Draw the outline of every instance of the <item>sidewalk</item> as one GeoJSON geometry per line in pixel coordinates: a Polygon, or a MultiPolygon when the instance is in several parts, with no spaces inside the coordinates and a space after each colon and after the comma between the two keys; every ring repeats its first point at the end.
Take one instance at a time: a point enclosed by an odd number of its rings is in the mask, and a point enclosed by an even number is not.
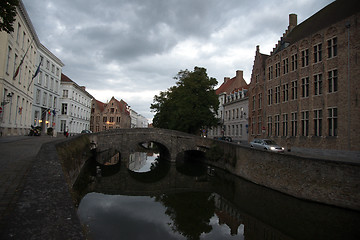
{"type": "Polygon", "coordinates": [[[36,154],[38,153],[43,143],[54,141],[64,137],[63,136],[55,137],[46,135],[42,136],[19,136],[1,137],[0,140],[0,213],[0,232],[6,217],[11,213],[21,193],[24,186],[25,179],[34,162],[36,154]]]}

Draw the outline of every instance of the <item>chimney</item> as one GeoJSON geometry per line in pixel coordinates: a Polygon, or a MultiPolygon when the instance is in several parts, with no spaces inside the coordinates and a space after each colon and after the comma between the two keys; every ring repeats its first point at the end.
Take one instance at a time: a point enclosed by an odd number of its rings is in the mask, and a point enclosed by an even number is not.
{"type": "Polygon", "coordinates": [[[257,52],[261,51],[259,49],[259,45],[257,45],[256,48],[256,52],[257,52]]]}
{"type": "Polygon", "coordinates": [[[243,71],[241,70],[237,70],[236,73],[236,78],[242,80],[243,78],[243,71]]]}
{"type": "Polygon", "coordinates": [[[289,23],[288,30],[290,31],[295,27],[297,26],[297,15],[293,13],[291,14],[289,14],[289,23]]]}
{"type": "Polygon", "coordinates": [[[86,91],[86,87],[84,86],[80,86],[80,90],[81,89],[84,91],[86,91]]]}
{"type": "Polygon", "coordinates": [[[226,83],[229,79],[230,81],[230,77],[224,77],[224,83],[226,83]]]}

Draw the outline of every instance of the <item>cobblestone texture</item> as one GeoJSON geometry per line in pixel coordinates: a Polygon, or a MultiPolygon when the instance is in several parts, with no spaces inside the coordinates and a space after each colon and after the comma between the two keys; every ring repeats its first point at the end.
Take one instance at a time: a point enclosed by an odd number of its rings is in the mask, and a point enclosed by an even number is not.
{"type": "Polygon", "coordinates": [[[34,137],[23,137],[16,137],[0,138],[0,162],[1,166],[0,173],[0,239],[85,239],[70,193],[63,174],[61,165],[58,160],[56,154],[52,154],[55,150],[55,141],[64,141],[65,139],[60,137],[54,138],[48,136],[34,137]]]}

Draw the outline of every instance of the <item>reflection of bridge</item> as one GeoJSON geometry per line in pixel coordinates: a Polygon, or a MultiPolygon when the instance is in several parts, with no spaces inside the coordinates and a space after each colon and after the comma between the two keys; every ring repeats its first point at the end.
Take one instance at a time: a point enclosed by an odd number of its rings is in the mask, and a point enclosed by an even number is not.
{"type": "Polygon", "coordinates": [[[113,130],[95,133],[90,135],[90,142],[95,142],[98,152],[111,148],[118,150],[121,154],[123,159],[128,159],[127,155],[136,149],[139,144],[146,142],[155,142],[164,150],[169,154],[171,161],[175,161],[177,155],[182,152],[194,150],[199,151],[205,151],[211,147],[213,140],[177,131],[154,128],[135,128],[131,129],[115,129],[113,130]]]}
{"type": "Polygon", "coordinates": [[[204,171],[205,175],[199,176],[188,176],[178,172],[174,163],[163,163],[163,166],[158,166],[160,169],[142,173],[138,173],[130,171],[125,164],[121,161],[119,171],[115,174],[99,178],[99,180],[93,183],[89,190],[92,191],[112,195],[116,195],[151,196],[159,194],[175,192],[182,192],[201,191],[212,192],[212,188],[209,181],[209,176],[206,175],[206,171],[204,171]]]}
{"type": "Polygon", "coordinates": [[[322,160],[286,154],[279,154],[252,149],[236,144],[232,144],[222,141],[205,138],[176,131],[164,129],[148,128],[140,129],[118,129],[90,134],[87,136],[92,143],[96,144],[97,152],[112,148],[118,150],[121,154],[121,159],[129,159],[130,154],[136,150],[140,143],[149,142],[154,142],[158,144],[162,153],[167,153],[172,162],[175,162],[179,153],[195,150],[205,152],[210,152],[207,163],[214,166],[227,170],[231,173],[263,186],[268,187],[295,197],[347,208],[360,210],[360,194],[359,187],[360,179],[359,175],[360,167],[360,163],[344,162],[322,160]]]}

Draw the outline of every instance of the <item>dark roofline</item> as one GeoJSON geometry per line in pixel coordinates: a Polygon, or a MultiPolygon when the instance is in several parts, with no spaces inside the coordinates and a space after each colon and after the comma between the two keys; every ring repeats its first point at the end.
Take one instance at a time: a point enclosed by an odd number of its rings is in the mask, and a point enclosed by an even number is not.
{"type": "Polygon", "coordinates": [[[356,0],[337,0],[328,5],[298,25],[290,32],[284,37],[278,47],[273,54],[284,49],[285,43],[292,44],[317,32],[340,21],[357,13],[360,12],[360,1],[356,0]]]}

